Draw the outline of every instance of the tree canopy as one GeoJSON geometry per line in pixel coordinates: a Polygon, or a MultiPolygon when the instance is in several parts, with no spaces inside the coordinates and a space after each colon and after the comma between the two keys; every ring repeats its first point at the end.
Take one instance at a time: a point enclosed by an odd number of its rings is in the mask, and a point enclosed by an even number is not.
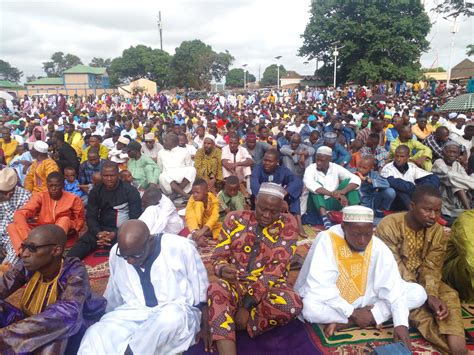
{"type": "MultiPolygon", "coordinates": [[[[276,86],[277,84],[278,71],[277,70],[277,64],[273,64],[264,69],[260,84],[262,86],[276,86]]],[[[284,66],[280,65],[280,80],[287,72],[284,66]]]]}
{"type": "Polygon", "coordinates": [[[43,62],[43,69],[48,77],[56,77],[61,76],[64,71],[76,65],[83,64],[81,60],[78,56],[71,54],[65,54],[62,52],[56,52],[51,56],[51,60],[47,62],[43,62]]]}
{"type": "Polygon", "coordinates": [[[108,70],[111,84],[115,85],[140,78],[145,78],[156,82],[158,86],[163,87],[167,85],[169,80],[169,65],[171,57],[167,52],[142,45],[138,45],[124,50],[121,57],[113,59],[108,70]]]}
{"type": "Polygon", "coordinates": [[[460,0],[443,0],[436,6],[434,10],[440,13],[447,13],[451,16],[464,15],[469,17],[474,15],[474,4],[472,1],[460,0]]]}
{"type": "Polygon", "coordinates": [[[466,55],[469,56],[473,56],[474,54],[474,44],[471,44],[466,47],[466,55]]]}
{"type": "Polygon", "coordinates": [[[23,72],[16,68],[11,66],[10,63],[6,62],[7,61],[0,60],[0,75],[4,77],[6,81],[7,80],[14,82],[19,82],[21,77],[23,74],[23,72]]]}
{"type": "Polygon", "coordinates": [[[228,51],[217,53],[213,51],[212,47],[199,40],[183,41],[180,46],[176,48],[175,53],[170,64],[172,81],[175,86],[181,87],[199,89],[208,89],[212,80],[220,81],[229,72],[229,67],[232,63],[234,58],[228,51]]]}
{"type": "MultiPolygon", "coordinates": [[[[226,85],[227,87],[236,88],[243,88],[244,86],[244,70],[241,68],[234,68],[230,70],[229,71],[225,77],[226,79],[226,85]]],[[[252,74],[250,74],[247,70],[246,72],[246,83],[254,82],[256,81],[256,77],[252,74]]]]}
{"type": "Polygon", "coordinates": [[[303,44],[299,51],[299,55],[312,59],[317,56],[326,63],[318,71],[318,75],[327,82],[332,82],[332,70],[334,63],[334,43],[341,47],[337,61],[337,76],[338,82],[355,81],[363,84],[368,81],[391,80],[402,78],[413,81],[419,77],[421,67],[419,60],[422,52],[428,50],[429,44],[426,38],[431,26],[429,19],[420,0],[408,1],[388,0],[367,2],[359,1],[338,2],[334,1],[312,1],[310,20],[303,35],[303,44]]]}
{"type": "Polygon", "coordinates": [[[90,63],[89,62],[89,66],[94,67],[103,67],[107,68],[109,67],[111,63],[111,59],[109,58],[106,59],[98,57],[93,57],[90,63]]]}

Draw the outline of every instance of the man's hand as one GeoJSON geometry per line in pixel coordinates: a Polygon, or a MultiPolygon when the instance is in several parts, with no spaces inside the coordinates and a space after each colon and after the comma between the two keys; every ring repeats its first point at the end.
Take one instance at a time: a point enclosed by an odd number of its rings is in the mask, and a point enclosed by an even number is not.
{"type": "Polygon", "coordinates": [[[112,245],[112,241],[115,237],[115,232],[106,231],[102,231],[98,233],[96,237],[97,237],[98,241],[97,240],[97,245],[101,247],[108,247],[112,245]]]}
{"type": "Polygon", "coordinates": [[[370,305],[359,309],[355,309],[353,313],[350,317],[350,318],[358,327],[365,328],[376,325],[375,320],[371,311],[374,305],[370,305]]]}
{"type": "Polygon", "coordinates": [[[285,201],[283,201],[281,212],[283,213],[287,213],[289,208],[288,203],[285,201]]]}
{"type": "Polygon", "coordinates": [[[408,349],[411,350],[411,343],[409,335],[408,328],[405,326],[396,326],[398,327],[394,327],[394,342],[399,342],[399,341],[403,342],[408,349]]]}
{"type": "Polygon", "coordinates": [[[229,281],[233,281],[237,280],[238,276],[240,275],[240,271],[235,268],[236,267],[229,265],[227,265],[222,267],[220,273],[220,277],[224,279],[229,281]]]}
{"type": "Polygon", "coordinates": [[[331,197],[332,197],[337,200],[339,200],[341,195],[341,192],[337,190],[336,190],[331,193],[331,197]]]}
{"type": "Polygon", "coordinates": [[[236,329],[239,330],[244,330],[246,329],[250,313],[246,308],[241,307],[237,310],[235,318],[236,329]]]}
{"type": "Polygon", "coordinates": [[[209,330],[208,317],[208,306],[206,305],[201,308],[201,328],[199,332],[197,333],[196,338],[196,343],[197,341],[198,343],[201,338],[203,340],[204,348],[206,352],[212,352],[212,342],[211,335],[209,330]]]}
{"type": "Polygon", "coordinates": [[[340,198],[338,199],[342,206],[345,207],[348,205],[348,201],[346,197],[344,197],[346,196],[341,194],[340,198]]]}
{"type": "Polygon", "coordinates": [[[444,319],[447,318],[447,317],[449,313],[448,308],[445,302],[434,296],[428,296],[427,302],[429,307],[440,321],[444,319]]]}

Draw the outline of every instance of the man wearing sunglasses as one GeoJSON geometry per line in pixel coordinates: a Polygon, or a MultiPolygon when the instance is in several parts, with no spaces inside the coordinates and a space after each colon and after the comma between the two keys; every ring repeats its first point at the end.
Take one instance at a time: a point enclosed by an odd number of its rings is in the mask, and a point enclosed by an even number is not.
{"type": "Polygon", "coordinates": [[[111,249],[109,261],[110,269],[110,276],[105,294],[107,301],[106,313],[101,320],[89,329],[84,337],[79,350],[79,355],[100,354],[172,354],[185,352],[199,337],[204,339],[206,350],[209,350],[210,340],[208,336],[206,291],[208,286],[207,272],[192,241],[170,233],[151,235],[146,224],[140,220],[128,220],[118,230],[117,244],[111,249]]]}
{"type": "Polygon", "coordinates": [[[63,229],[58,226],[50,224],[40,226],[32,230],[21,246],[21,261],[17,264],[0,279],[0,354],[34,353],[53,354],[76,353],[81,339],[87,327],[99,319],[105,309],[105,299],[92,293],[86,268],[77,258],[62,258],[67,237],[63,229]],[[25,285],[19,309],[4,301],[8,297],[25,285]]]}

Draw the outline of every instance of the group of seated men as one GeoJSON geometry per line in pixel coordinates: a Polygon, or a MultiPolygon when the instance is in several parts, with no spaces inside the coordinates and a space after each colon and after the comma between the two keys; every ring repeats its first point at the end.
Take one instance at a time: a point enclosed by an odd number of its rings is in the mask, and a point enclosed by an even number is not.
{"type": "MultiPolygon", "coordinates": [[[[451,224],[456,217],[463,218],[472,205],[473,180],[466,171],[471,147],[446,136],[442,125],[420,143],[408,125],[401,125],[387,152],[382,123],[376,118],[370,127],[360,129],[354,144],[338,144],[333,122],[321,129],[323,138],[306,141],[291,125],[283,136],[288,142],[279,147],[249,132],[243,145],[238,135],[228,134],[228,144],[219,148],[215,134],[197,132],[202,144],[194,153],[187,139],[180,140],[181,131],[165,133],[162,147],[153,136],[145,136],[142,144],[121,134],[114,143],[112,158],[93,137],[79,159],[74,147],[64,156],[69,145],[61,132],[55,132],[52,147],[38,139],[31,150],[32,160],[21,188],[17,170],[8,167],[0,170],[0,207],[7,217],[0,223],[1,241],[4,252],[4,273],[0,286],[3,300],[26,283],[19,310],[2,300],[4,312],[0,333],[1,352],[65,351],[70,348],[83,354],[117,353],[140,354],[156,348],[156,353],[179,353],[187,350],[199,336],[209,351],[215,345],[220,354],[236,354],[236,330],[246,330],[251,337],[297,318],[324,325],[327,337],[348,326],[379,326],[392,317],[395,337],[409,347],[408,323],[415,325],[424,338],[441,351],[462,354],[467,352],[457,290],[465,301],[472,297],[472,285],[456,275],[468,262],[466,255],[445,256],[446,245],[441,216],[451,224]],[[287,282],[289,266],[295,252],[298,235],[305,236],[302,215],[316,213],[326,230],[317,235],[293,289],[287,282]],[[104,297],[92,295],[84,266],[73,257],[82,259],[99,248],[109,254],[110,277],[104,297]],[[195,245],[215,244],[212,260],[216,281],[210,282],[195,245]],[[67,237],[81,235],[63,259],[67,237]],[[174,202],[186,203],[184,223],[177,213],[174,202]],[[49,323],[50,317],[70,320],[68,327],[49,323]],[[349,153],[337,164],[333,154],[341,154],[341,148],[349,153]],[[340,224],[335,221],[331,212],[343,210],[340,224]],[[186,226],[188,239],[177,236],[186,226]],[[436,148],[440,157],[431,163],[436,148]],[[358,161],[354,168],[349,167],[352,159],[358,161]],[[373,223],[378,224],[373,237],[373,223]],[[79,171],[71,165],[78,162],[79,171]],[[387,215],[391,211],[406,211],[387,215]]],[[[474,125],[465,125],[463,139],[468,142],[474,135],[474,125]]],[[[308,127],[314,127],[314,119],[308,119],[308,127]]],[[[451,249],[459,247],[453,238],[451,249]]]]}

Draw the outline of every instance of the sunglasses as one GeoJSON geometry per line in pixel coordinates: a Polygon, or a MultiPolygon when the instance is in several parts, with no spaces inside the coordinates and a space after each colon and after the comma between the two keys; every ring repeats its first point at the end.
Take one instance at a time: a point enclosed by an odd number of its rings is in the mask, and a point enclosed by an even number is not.
{"type": "Polygon", "coordinates": [[[22,242],[21,247],[22,251],[27,250],[32,253],[36,253],[38,250],[39,249],[44,247],[55,246],[59,244],[47,244],[39,245],[23,243],[22,242]]]}
{"type": "Polygon", "coordinates": [[[123,258],[124,260],[133,259],[140,259],[144,257],[146,253],[149,239],[147,239],[143,248],[143,250],[140,254],[134,255],[121,255],[119,251],[119,249],[117,246],[116,252],[116,256],[123,258]]]}

